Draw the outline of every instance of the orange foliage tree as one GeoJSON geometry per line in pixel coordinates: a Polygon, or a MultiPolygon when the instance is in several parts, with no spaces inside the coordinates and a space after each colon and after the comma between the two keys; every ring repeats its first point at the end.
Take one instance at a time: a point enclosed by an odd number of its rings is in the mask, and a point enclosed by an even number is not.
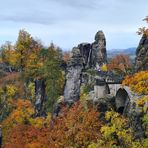
{"type": "Polygon", "coordinates": [[[3,132],[3,139],[5,143],[6,141],[6,144],[9,140],[9,136],[12,134],[13,136],[12,132],[15,128],[21,125],[23,126],[24,125],[33,126],[37,128],[39,128],[43,126],[43,124],[45,124],[47,120],[51,120],[48,117],[46,121],[45,119],[41,117],[39,118],[40,117],[36,118],[33,118],[34,113],[35,115],[35,110],[30,101],[29,100],[19,99],[18,100],[14,100],[12,101],[13,107],[13,109],[10,115],[2,122],[3,132]],[[11,134],[9,134],[10,132],[11,134]]]}
{"type": "Polygon", "coordinates": [[[64,52],[63,57],[64,62],[67,63],[70,59],[70,52],[66,51],[68,52],[64,52]]]}
{"type": "Polygon", "coordinates": [[[93,109],[88,109],[88,110],[83,107],[83,105],[78,102],[69,109],[68,108],[64,108],[62,114],[55,120],[53,128],[51,131],[50,141],[56,146],[61,147],[86,147],[91,143],[89,142],[95,141],[101,137],[100,130],[102,124],[99,120],[98,118],[99,114],[93,109]]]}
{"type": "Polygon", "coordinates": [[[129,56],[122,54],[118,54],[120,55],[117,55],[111,59],[112,60],[108,63],[107,68],[109,71],[114,71],[118,73],[120,73],[127,74],[131,68],[131,64],[130,61],[129,56]]]}
{"type": "MultiPolygon", "coordinates": [[[[26,120],[26,117],[30,116],[32,111],[30,111],[24,115],[23,115],[17,111],[13,112],[11,116],[5,122],[8,126],[9,122],[17,123],[16,122],[16,120],[18,116],[18,114],[21,114],[21,116],[27,116],[21,120],[20,124],[18,124],[9,130],[9,135],[7,132],[7,139],[6,137],[4,146],[8,148],[14,147],[17,148],[24,146],[24,148],[38,148],[42,147],[47,148],[51,147],[56,148],[67,147],[87,147],[91,142],[95,142],[101,137],[100,130],[102,124],[99,120],[98,117],[98,113],[93,109],[85,109],[80,103],[76,103],[70,108],[64,107],[61,112],[59,116],[51,122],[49,122],[51,121],[46,119],[46,123],[44,120],[40,123],[44,123],[40,126],[35,126],[35,124],[32,124],[26,120]],[[23,119],[25,122],[22,124],[23,119]]],[[[27,109],[30,105],[28,101],[26,102],[19,102],[20,106],[24,105],[27,109]]],[[[30,119],[32,117],[29,117],[29,121],[30,119]]],[[[18,111],[21,112],[23,111],[18,111]]]]}
{"type": "Polygon", "coordinates": [[[7,138],[9,138],[5,144],[4,147],[9,148],[14,148],[12,147],[19,148],[41,148],[41,147],[45,148],[52,147],[52,145],[48,139],[50,136],[50,132],[48,128],[38,128],[32,125],[18,125],[12,129],[9,134],[7,138]]]}

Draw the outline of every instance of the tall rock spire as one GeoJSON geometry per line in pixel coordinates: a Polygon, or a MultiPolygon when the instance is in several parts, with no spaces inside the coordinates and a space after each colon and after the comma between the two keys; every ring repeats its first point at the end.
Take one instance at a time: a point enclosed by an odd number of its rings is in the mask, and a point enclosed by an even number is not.
{"type": "Polygon", "coordinates": [[[72,56],[69,62],[68,62],[66,74],[66,82],[64,92],[64,100],[67,102],[71,101],[72,102],[77,101],[79,99],[80,91],[81,79],[81,75],[83,67],[83,59],[81,55],[80,54],[80,50],[78,48],[74,47],[72,50],[72,56]]]}
{"type": "Polygon", "coordinates": [[[107,62],[107,58],[106,47],[106,41],[105,36],[103,32],[104,31],[98,31],[95,36],[95,40],[93,44],[92,42],[92,59],[93,65],[94,67],[101,66],[102,64],[107,62]]]}

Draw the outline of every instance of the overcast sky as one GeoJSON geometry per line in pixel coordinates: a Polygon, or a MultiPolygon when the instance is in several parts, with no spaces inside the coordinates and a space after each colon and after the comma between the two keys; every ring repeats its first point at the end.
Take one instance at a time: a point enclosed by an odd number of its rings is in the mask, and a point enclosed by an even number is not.
{"type": "Polygon", "coordinates": [[[136,33],[137,29],[142,26],[148,25],[141,20],[148,15],[148,0],[2,0],[0,6],[0,44],[2,44],[6,41],[10,41],[14,44],[17,39],[18,33],[20,29],[24,29],[30,33],[34,37],[38,38],[42,41],[44,45],[48,45],[51,41],[59,46],[64,49],[70,49],[78,44],[82,42],[93,42],[95,33],[99,30],[103,30],[105,34],[107,42],[107,49],[126,48],[131,47],[135,47],[138,45],[140,37],[136,33]]]}

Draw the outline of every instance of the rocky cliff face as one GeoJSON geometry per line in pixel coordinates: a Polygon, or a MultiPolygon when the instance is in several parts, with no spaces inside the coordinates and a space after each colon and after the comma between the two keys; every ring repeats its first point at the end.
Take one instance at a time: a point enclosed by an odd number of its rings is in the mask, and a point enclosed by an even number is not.
{"type": "Polygon", "coordinates": [[[72,51],[72,56],[70,61],[68,62],[66,74],[66,81],[64,93],[64,98],[66,102],[70,101],[74,102],[72,101],[77,101],[79,99],[80,91],[81,79],[81,75],[83,67],[83,59],[80,53],[80,50],[79,49],[74,47],[72,51]]]}
{"type": "Polygon", "coordinates": [[[139,70],[148,70],[148,36],[147,38],[144,34],[143,37],[141,39],[136,51],[136,60],[135,58],[136,65],[136,69],[139,70]]]}
{"type": "Polygon", "coordinates": [[[97,68],[107,61],[106,46],[106,40],[103,32],[102,31],[98,31],[95,36],[95,40],[92,44],[90,43],[82,43],[77,46],[79,47],[73,48],[72,52],[72,56],[69,62],[68,61],[66,76],[66,81],[64,93],[64,97],[65,101],[75,101],[79,99],[81,82],[82,81],[83,73],[86,69],[95,69],[97,68]]]}

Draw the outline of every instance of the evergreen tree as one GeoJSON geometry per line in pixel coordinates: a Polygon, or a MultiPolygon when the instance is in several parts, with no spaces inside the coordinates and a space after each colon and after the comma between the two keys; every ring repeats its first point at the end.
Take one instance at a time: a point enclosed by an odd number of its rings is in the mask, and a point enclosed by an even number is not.
{"type": "Polygon", "coordinates": [[[63,85],[64,81],[64,78],[61,68],[60,69],[61,58],[60,58],[61,56],[59,52],[59,49],[58,51],[52,43],[48,49],[47,58],[47,59],[44,66],[44,76],[46,79],[45,83],[46,85],[46,92],[48,97],[47,101],[46,106],[47,111],[52,111],[54,103],[56,102],[59,96],[62,92],[63,85]]]}

